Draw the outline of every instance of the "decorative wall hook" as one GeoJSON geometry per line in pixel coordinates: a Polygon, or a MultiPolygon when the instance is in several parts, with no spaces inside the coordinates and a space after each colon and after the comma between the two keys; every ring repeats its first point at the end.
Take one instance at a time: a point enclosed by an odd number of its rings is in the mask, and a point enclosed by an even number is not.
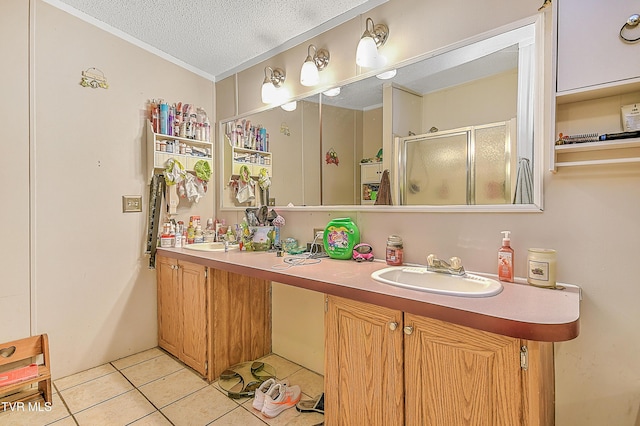
{"type": "Polygon", "coordinates": [[[108,89],[108,84],[106,78],[104,74],[101,70],[94,67],[91,67],[81,73],[82,74],[82,78],[79,84],[84,87],[99,88],[108,89]]]}

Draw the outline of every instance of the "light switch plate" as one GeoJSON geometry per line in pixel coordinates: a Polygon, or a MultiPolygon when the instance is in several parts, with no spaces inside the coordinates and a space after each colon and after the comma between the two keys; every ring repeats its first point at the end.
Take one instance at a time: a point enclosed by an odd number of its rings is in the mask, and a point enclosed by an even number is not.
{"type": "Polygon", "coordinates": [[[142,212],[142,196],[122,196],[122,205],[123,213],[132,212],[142,212]]]}

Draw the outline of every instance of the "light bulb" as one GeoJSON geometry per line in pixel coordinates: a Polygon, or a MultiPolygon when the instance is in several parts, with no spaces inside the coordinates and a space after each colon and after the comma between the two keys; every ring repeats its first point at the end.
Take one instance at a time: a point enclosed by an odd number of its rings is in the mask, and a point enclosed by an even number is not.
{"type": "Polygon", "coordinates": [[[393,78],[397,74],[397,70],[396,69],[392,69],[392,70],[387,71],[377,75],[375,76],[379,79],[384,80],[393,78]]]}
{"type": "Polygon", "coordinates": [[[281,108],[286,111],[292,111],[296,110],[297,106],[297,102],[295,101],[291,101],[293,102],[284,103],[286,104],[281,105],[281,108]]]}
{"type": "Polygon", "coordinates": [[[313,59],[309,56],[308,56],[302,67],[300,77],[300,83],[304,86],[313,86],[319,83],[319,72],[317,67],[313,59]]]}
{"type": "Polygon", "coordinates": [[[323,92],[322,93],[326,96],[331,97],[339,95],[341,91],[341,89],[340,87],[336,87],[323,92]]]}
{"type": "Polygon", "coordinates": [[[377,60],[378,55],[377,48],[376,44],[374,40],[371,36],[363,36],[359,42],[357,47],[356,56],[356,61],[357,65],[369,68],[377,66],[378,58],[377,60]]]}
{"type": "Polygon", "coordinates": [[[274,102],[276,95],[276,89],[272,82],[270,81],[265,81],[262,86],[261,96],[262,98],[262,102],[266,104],[269,104],[274,102]]]}

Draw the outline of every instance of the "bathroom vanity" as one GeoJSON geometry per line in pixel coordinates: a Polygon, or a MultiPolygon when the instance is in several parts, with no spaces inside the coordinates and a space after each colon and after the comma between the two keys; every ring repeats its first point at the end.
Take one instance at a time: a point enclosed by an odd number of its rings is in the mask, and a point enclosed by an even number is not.
{"type": "MultiPolygon", "coordinates": [[[[270,352],[271,341],[269,283],[273,281],[323,293],[325,297],[325,419],[327,424],[437,424],[548,425],[554,423],[554,389],[553,342],[571,340],[579,334],[580,289],[568,284],[565,290],[540,289],[526,285],[505,283],[502,292],[492,297],[477,298],[448,296],[394,287],[372,280],[371,273],[387,266],[379,262],[357,262],[323,259],[321,263],[285,269],[273,267],[284,263],[274,253],[218,252],[189,252],[183,249],[158,249],[159,264],[191,265],[208,271],[200,284],[203,292],[191,298],[178,298],[183,305],[180,309],[184,314],[197,305],[206,313],[200,323],[182,320],[180,336],[194,336],[195,329],[205,328],[211,340],[206,358],[210,367],[205,377],[215,379],[223,365],[255,358],[270,352]],[[245,311],[255,314],[260,318],[249,326],[243,322],[224,319],[245,311]]],[[[158,273],[159,299],[159,341],[163,348],[163,330],[181,317],[163,315],[163,288],[177,284],[166,281],[160,265],[158,273]]]]}

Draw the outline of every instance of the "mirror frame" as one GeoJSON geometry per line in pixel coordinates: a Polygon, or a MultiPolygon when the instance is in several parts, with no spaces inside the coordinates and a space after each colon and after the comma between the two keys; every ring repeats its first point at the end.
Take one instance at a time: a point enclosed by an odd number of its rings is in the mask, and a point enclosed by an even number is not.
{"type": "MultiPolygon", "coordinates": [[[[533,192],[534,200],[533,204],[460,205],[424,205],[418,206],[396,205],[390,206],[353,204],[355,205],[305,206],[274,206],[278,211],[323,212],[329,211],[342,212],[376,212],[387,213],[391,212],[404,213],[438,212],[443,213],[469,213],[473,212],[488,213],[541,213],[544,208],[543,185],[545,134],[545,117],[544,106],[548,99],[545,87],[545,71],[546,67],[545,54],[548,48],[545,35],[544,16],[542,12],[530,17],[522,19],[439,49],[424,53],[411,59],[387,65],[385,68],[372,70],[344,80],[335,82],[332,87],[341,87],[376,75],[388,70],[405,66],[473,44],[528,25],[533,25],[535,33],[534,65],[532,75],[535,81],[532,89],[533,135],[533,178],[535,186],[533,192]]],[[[222,198],[226,183],[224,179],[224,124],[229,121],[243,118],[272,109],[273,105],[266,106],[219,120],[217,132],[218,142],[217,150],[218,178],[218,211],[243,211],[246,207],[224,207],[222,198]]],[[[394,151],[392,143],[390,156],[384,156],[383,168],[388,168],[394,174],[392,167],[399,167],[395,163],[398,157],[394,151]]],[[[319,94],[331,87],[323,87],[282,102],[300,101],[319,94]]]]}

